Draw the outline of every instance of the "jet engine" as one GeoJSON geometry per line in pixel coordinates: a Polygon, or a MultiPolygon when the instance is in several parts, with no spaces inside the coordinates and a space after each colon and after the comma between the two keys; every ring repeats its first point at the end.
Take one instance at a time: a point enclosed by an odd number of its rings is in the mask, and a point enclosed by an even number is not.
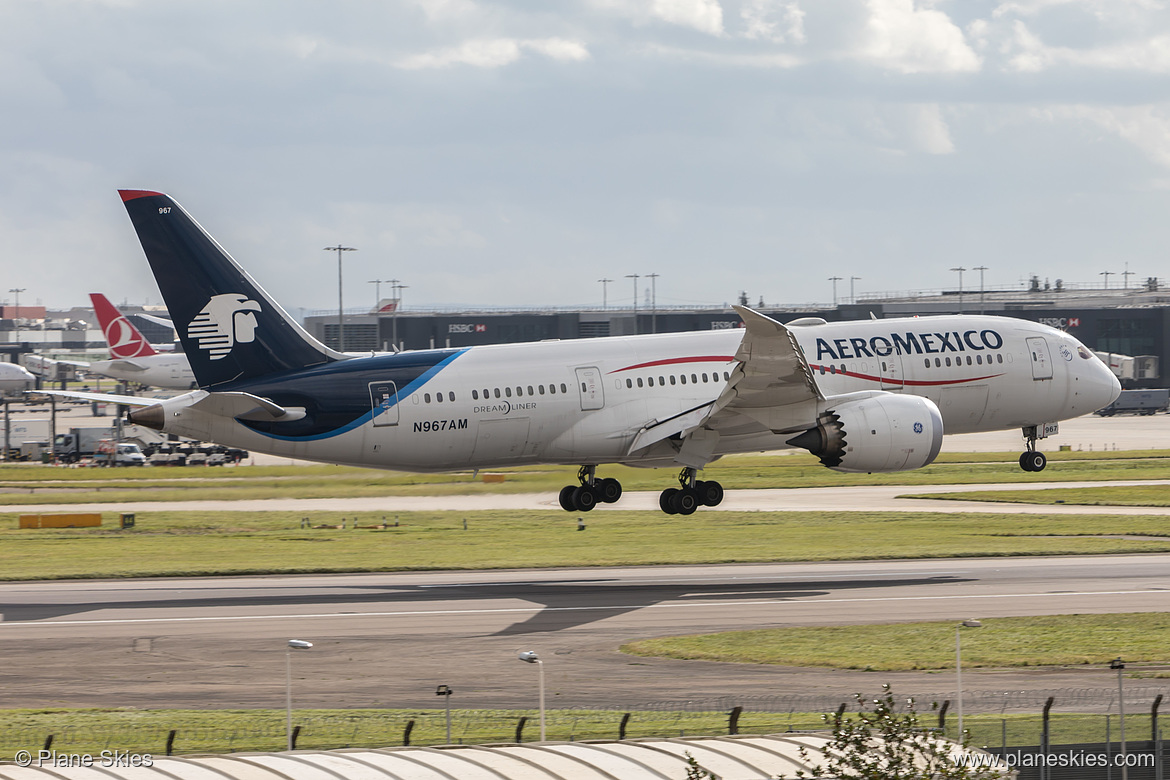
{"type": "Polygon", "coordinates": [[[805,449],[820,458],[822,465],[841,472],[888,472],[920,468],[933,462],[940,450],[943,436],[943,421],[937,406],[927,398],[879,393],[862,398],[842,400],[835,404],[830,398],[830,407],[820,415],[816,426],[787,441],[789,445],[805,449]]]}

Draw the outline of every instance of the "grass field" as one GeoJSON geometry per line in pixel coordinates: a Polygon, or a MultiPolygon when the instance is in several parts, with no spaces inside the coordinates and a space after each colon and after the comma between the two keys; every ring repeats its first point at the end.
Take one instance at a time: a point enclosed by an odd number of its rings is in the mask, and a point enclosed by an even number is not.
{"type": "Polygon", "coordinates": [[[561,512],[486,512],[412,512],[393,515],[320,512],[142,512],[134,528],[18,530],[15,515],[0,515],[0,578],[12,580],[268,573],[293,573],[674,564],[1076,554],[1170,551],[1170,516],[1100,516],[897,513],[706,512],[679,519],[658,513],[609,511],[586,516],[587,531],[576,531],[577,516],[561,512]],[[1154,537],[1150,539],[1105,538],[1102,533],[1154,537]],[[299,527],[306,516],[325,529],[299,527]],[[352,527],[380,525],[385,516],[391,528],[352,527]]]}
{"type": "MultiPolygon", "coordinates": [[[[18,750],[37,751],[52,734],[53,748],[61,752],[97,754],[104,749],[164,755],[169,732],[175,729],[174,752],[180,754],[283,750],[287,741],[284,710],[0,710],[0,760],[10,759],[18,750]]],[[[412,720],[411,745],[447,744],[443,710],[362,710],[295,710],[293,722],[301,727],[297,743],[298,749],[332,749],[350,747],[386,747],[401,745],[407,724],[412,720]]],[[[528,717],[522,736],[525,742],[539,740],[538,712],[530,710],[452,710],[452,744],[515,742],[518,718],[528,717]]],[[[720,711],[632,711],[626,727],[626,738],[720,735],[728,732],[728,713],[720,711]]],[[[974,744],[993,747],[1038,745],[1042,726],[1038,715],[1007,715],[969,714],[964,721],[974,744]]],[[[550,710],[545,714],[549,740],[617,739],[622,710],[550,710]]],[[[745,709],[738,723],[741,734],[826,729],[825,713],[759,712],[745,709]]],[[[1105,741],[1106,716],[1061,713],[1052,716],[1052,744],[1105,741]]],[[[1125,718],[1130,735],[1149,734],[1149,714],[1136,714],[1125,718]]],[[[917,703],[921,726],[937,726],[937,715],[931,711],[931,702],[917,703]]],[[[958,736],[953,713],[946,726],[949,737],[958,736]]],[[[1113,717],[1111,734],[1116,739],[1117,719],[1113,717]]]]}
{"type": "MultiPolygon", "coordinates": [[[[0,467],[0,503],[16,504],[194,500],[233,500],[275,498],[325,498],[355,496],[554,492],[575,480],[576,468],[549,466],[505,469],[505,482],[485,484],[470,471],[447,474],[413,474],[334,466],[278,466],[218,468],[73,469],[11,463],[0,467]]],[[[942,455],[937,463],[923,469],[892,474],[841,474],[825,468],[812,456],[802,452],[728,456],[703,471],[703,478],[719,480],[727,489],[873,485],[914,485],[1045,482],[1078,480],[1161,479],[1170,471],[1170,450],[1111,453],[1053,452],[1046,471],[1033,475],[1019,470],[1016,454],[959,453],[942,455]]],[[[660,490],[673,484],[673,471],[604,466],[601,474],[618,478],[626,490],[660,490]]]]}
{"type": "MultiPolygon", "coordinates": [[[[955,669],[955,621],[896,624],[782,628],[657,638],[628,643],[621,650],[636,655],[713,661],[888,671],[955,669]]],[[[1121,655],[1127,663],[1162,662],[1170,661],[1170,615],[1159,613],[1129,613],[1102,615],[1066,615],[988,619],[978,628],[962,628],[963,667],[1005,667],[1104,664],[1121,655]]]]}

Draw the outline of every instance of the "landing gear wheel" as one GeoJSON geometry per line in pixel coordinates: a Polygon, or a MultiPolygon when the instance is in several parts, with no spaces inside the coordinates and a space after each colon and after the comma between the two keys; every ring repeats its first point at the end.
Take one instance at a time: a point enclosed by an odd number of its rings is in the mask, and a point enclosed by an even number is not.
{"type": "Polygon", "coordinates": [[[607,478],[600,481],[598,485],[601,501],[611,504],[617,502],[620,498],[622,494],[622,486],[618,480],[611,478],[607,478]]]}
{"type": "Polygon", "coordinates": [[[677,514],[678,510],[674,508],[673,500],[676,494],[680,492],[678,488],[669,488],[661,492],[659,501],[661,510],[668,515],[677,514]]]}
{"type": "Polygon", "coordinates": [[[1046,457],[1043,452],[1035,451],[1029,451],[1024,453],[1020,457],[1020,465],[1023,470],[1030,472],[1038,472],[1043,470],[1046,466],[1046,457]]]}
{"type": "Polygon", "coordinates": [[[576,510],[582,512],[592,511],[598,500],[597,494],[591,486],[583,485],[574,489],[572,499],[576,510]]]}
{"type": "Polygon", "coordinates": [[[724,490],[720,483],[713,481],[696,481],[695,488],[700,503],[711,508],[717,506],[722,502],[724,495],[724,490]]]}
{"type": "Polygon", "coordinates": [[[573,485],[567,485],[561,489],[558,497],[560,505],[565,511],[570,512],[577,511],[573,496],[578,487],[573,485]]]}
{"type": "Polygon", "coordinates": [[[670,500],[671,506],[675,513],[682,515],[690,515],[694,513],[698,506],[698,494],[692,489],[682,489],[676,491],[670,500]]]}

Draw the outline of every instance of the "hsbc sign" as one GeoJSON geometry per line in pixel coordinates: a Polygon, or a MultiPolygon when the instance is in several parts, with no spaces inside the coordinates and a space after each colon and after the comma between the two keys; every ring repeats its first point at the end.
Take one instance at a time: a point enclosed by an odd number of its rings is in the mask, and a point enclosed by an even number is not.
{"type": "Polygon", "coordinates": [[[1080,317],[1070,317],[1066,318],[1062,317],[1051,317],[1047,318],[1043,317],[1038,319],[1038,323],[1051,327],[1063,330],[1080,327],[1080,317]]]}
{"type": "Polygon", "coordinates": [[[487,324],[449,324],[448,329],[449,334],[487,333],[487,324]]]}

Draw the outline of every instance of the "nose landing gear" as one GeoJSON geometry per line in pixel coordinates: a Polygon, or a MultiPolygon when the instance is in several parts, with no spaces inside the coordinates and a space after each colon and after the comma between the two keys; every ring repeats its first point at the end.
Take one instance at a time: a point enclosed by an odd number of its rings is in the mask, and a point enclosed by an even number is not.
{"type": "Polygon", "coordinates": [[[699,506],[716,506],[722,502],[725,491],[719,482],[696,480],[696,468],[686,467],[679,473],[680,488],[668,488],[660,494],[659,507],[667,514],[689,515],[694,513],[699,506]]]}
{"type": "Polygon", "coordinates": [[[561,507],[566,511],[589,512],[599,503],[614,503],[619,500],[622,494],[622,486],[618,480],[611,478],[597,479],[595,475],[596,465],[586,465],[581,467],[578,475],[579,485],[569,485],[562,488],[558,496],[561,507]]]}
{"type": "Polygon", "coordinates": [[[1021,454],[1019,461],[1020,468],[1028,472],[1041,472],[1046,466],[1046,456],[1041,452],[1036,450],[1036,443],[1038,439],[1036,425],[1028,428],[1024,428],[1024,435],[1027,441],[1027,451],[1021,454]]]}

